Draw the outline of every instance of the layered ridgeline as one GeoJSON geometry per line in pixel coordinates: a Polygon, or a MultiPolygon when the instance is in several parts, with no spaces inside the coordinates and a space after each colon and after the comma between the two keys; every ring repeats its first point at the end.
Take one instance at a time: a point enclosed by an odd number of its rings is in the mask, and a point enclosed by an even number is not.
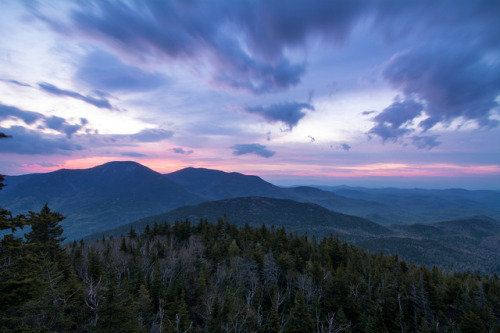
{"type": "MultiPolygon", "coordinates": [[[[471,273],[447,273],[406,263],[397,257],[370,253],[331,236],[320,241],[292,233],[284,228],[250,227],[239,228],[221,220],[217,224],[181,222],[172,225],[160,223],[145,229],[143,234],[131,232],[126,236],[93,242],[72,242],[63,249],[60,243],[60,215],[45,208],[40,212],[23,221],[34,228],[27,239],[9,237],[0,243],[0,260],[10,262],[0,270],[0,332],[39,332],[58,331],[91,332],[367,332],[497,332],[500,327],[500,280],[497,275],[490,276],[471,273]]],[[[7,225],[15,222],[8,216],[3,222],[7,225]]]]}
{"type": "MultiPolygon", "coordinates": [[[[406,224],[418,222],[433,222],[476,215],[484,215],[498,220],[500,216],[500,206],[495,204],[499,199],[500,193],[493,191],[467,191],[463,190],[443,191],[401,190],[392,189],[374,190],[359,188],[325,188],[325,190],[306,186],[288,188],[284,188],[273,185],[258,177],[205,169],[189,168],[163,175],[134,162],[111,162],[94,168],[79,170],[61,170],[49,173],[6,177],[6,186],[0,195],[0,207],[5,207],[16,213],[23,213],[30,210],[37,211],[46,203],[67,217],[63,224],[67,239],[79,238],[95,232],[107,230],[151,215],[163,213],[182,206],[196,204],[208,201],[253,196],[294,200],[299,202],[314,203],[332,211],[362,217],[378,223],[389,224],[406,224]]],[[[219,216],[225,212],[217,212],[219,216]]]]}
{"type": "Polygon", "coordinates": [[[183,205],[198,203],[202,201],[198,196],[192,193],[158,173],[137,163],[131,162],[111,162],[94,168],[78,170],[68,170],[64,169],[49,173],[41,174],[32,174],[5,178],[6,185],[0,194],[0,207],[6,208],[16,214],[39,210],[46,203],[53,209],[58,211],[66,217],[63,226],[65,230],[65,236],[69,239],[79,238],[87,234],[112,228],[138,219],[150,215],[161,213],[183,205]]]}
{"type": "Polygon", "coordinates": [[[206,220],[215,224],[219,220],[232,222],[241,227],[246,225],[258,227],[264,224],[278,228],[282,226],[288,230],[319,239],[325,236],[333,235],[344,241],[351,242],[371,251],[397,254],[407,261],[426,265],[430,267],[435,265],[448,271],[465,271],[465,270],[500,273],[500,224],[491,218],[480,216],[434,223],[405,225],[380,225],[363,218],[330,211],[316,204],[300,203],[292,200],[257,197],[248,197],[222,200],[202,203],[198,205],[181,207],[166,213],[148,217],[114,229],[92,235],[87,238],[92,240],[127,234],[131,229],[141,233],[147,226],[151,227],[156,223],[183,221],[187,219],[191,221],[206,220]]]}

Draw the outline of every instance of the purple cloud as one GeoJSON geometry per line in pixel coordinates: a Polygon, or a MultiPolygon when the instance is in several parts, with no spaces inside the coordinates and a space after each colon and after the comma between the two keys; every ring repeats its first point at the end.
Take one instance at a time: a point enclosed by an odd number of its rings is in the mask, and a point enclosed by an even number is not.
{"type": "Polygon", "coordinates": [[[59,135],[49,135],[30,130],[20,126],[13,126],[9,128],[0,128],[0,131],[8,133],[13,136],[14,140],[3,140],[0,144],[0,152],[17,154],[50,155],[58,154],[65,155],[69,155],[72,151],[76,151],[84,149],[79,145],[75,144],[67,140],[66,138],[59,135]]]}
{"type": "Polygon", "coordinates": [[[418,148],[421,149],[425,149],[429,150],[441,144],[441,142],[437,141],[438,135],[426,136],[418,136],[414,135],[416,136],[412,136],[412,144],[418,148]]]}
{"type": "Polygon", "coordinates": [[[348,37],[352,28],[368,6],[362,2],[353,2],[346,4],[336,1],[291,1],[286,3],[258,1],[216,2],[148,1],[144,2],[132,1],[96,1],[79,3],[79,8],[73,11],[69,25],[46,16],[39,12],[34,13],[55,30],[68,35],[78,34],[97,41],[126,57],[132,56],[143,61],[160,56],[166,62],[172,59],[183,61],[201,60],[209,64],[213,73],[212,80],[220,85],[257,94],[285,90],[299,83],[306,70],[304,62],[293,62],[285,55],[287,48],[301,46],[311,35],[319,35],[325,39],[342,42],[348,37]]]}
{"type": "Polygon", "coordinates": [[[46,127],[61,132],[65,133],[68,138],[71,138],[72,134],[73,134],[83,127],[80,125],[75,124],[71,125],[72,124],[67,123],[65,119],[60,117],[53,116],[51,117],[46,119],[45,122],[46,127]]]}
{"type": "Polygon", "coordinates": [[[87,55],[76,74],[77,79],[84,82],[93,88],[108,91],[149,91],[160,87],[166,83],[167,79],[162,74],[145,72],[136,67],[124,64],[121,60],[106,52],[102,51],[94,51],[87,55]]]}
{"type": "MultiPolygon", "coordinates": [[[[498,126],[500,122],[491,118],[492,112],[498,109],[499,105],[497,98],[500,94],[500,63],[486,60],[483,53],[466,45],[461,46],[445,45],[415,48],[399,54],[390,61],[384,72],[384,78],[395,88],[403,92],[407,98],[422,100],[422,111],[429,117],[418,124],[425,131],[431,128],[438,123],[448,124],[452,121],[461,117],[467,120],[475,120],[480,127],[490,128],[498,126]]],[[[403,113],[402,117],[408,120],[417,117],[421,113],[416,111],[412,114],[403,113]]]]}
{"type": "Polygon", "coordinates": [[[48,118],[44,115],[36,112],[22,110],[18,108],[11,106],[0,104],[0,120],[4,120],[10,118],[16,118],[21,120],[25,123],[29,125],[33,124],[38,121],[41,122],[39,126],[41,128],[47,128],[55,130],[65,134],[69,138],[77,131],[87,124],[89,122],[84,118],[80,118],[81,125],[75,124],[69,124],[65,119],[60,117],[54,116],[48,118]]]}
{"type": "Polygon", "coordinates": [[[132,157],[146,157],[147,155],[141,153],[135,152],[121,152],[120,154],[121,156],[132,157]]]}
{"type": "Polygon", "coordinates": [[[141,142],[158,142],[167,139],[171,138],[175,132],[171,131],[162,129],[145,129],[135,134],[128,136],[132,139],[141,142]]]}
{"type": "Polygon", "coordinates": [[[276,152],[266,149],[266,146],[265,146],[258,144],[237,144],[229,148],[234,149],[233,154],[234,155],[238,156],[248,154],[254,154],[262,157],[267,158],[274,156],[276,152]]]}
{"type": "Polygon", "coordinates": [[[11,106],[0,104],[0,121],[5,120],[11,118],[16,118],[21,120],[26,124],[30,125],[41,119],[43,119],[46,117],[44,115],[36,112],[22,110],[18,108],[11,106]]]}
{"type": "Polygon", "coordinates": [[[417,101],[410,99],[401,101],[397,100],[372,119],[377,123],[369,132],[369,134],[374,134],[380,137],[385,141],[388,139],[395,141],[400,137],[412,132],[407,127],[413,119],[419,116],[422,112],[424,108],[423,104],[417,101]]]}
{"type": "Polygon", "coordinates": [[[351,146],[349,144],[343,143],[341,144],[340,144],[339,148],[345,151],[349,151],[351,148],[351,146]]]}
{"type": "Polygon", "coordinates": [[[175,153],[179,154],[188,155],[192,154],[195,151],[191,150],[185,150],[181,147],[177,147],[170,149],[175,153]]]}
{"type": "Polygon", "coordinates": [[[51,84],[44,82],[38,83],[38,85],[42,90],[55,95],[71,97],[85,102],[89,104],[93,105],[99,108],[103,108],[113,110],[115,109],[108,100],[104,99],[100,99],[89,96],[85,96],[73,91],[61,89],[51,84]]]}
{"type": "Polygon", "coordinates": [[[262,106],[250,107],[245,108],[246,112],[258,114],[268,121],[273,122],[281,122],[287,125],[290,130],[298,124],[298,122],[307,114],[302,110],[306,109],[310,110],[314,110],[313,106],[307,103],[288,102],[284,103],[278,104],[273,104],[266,107],[262,106]]]}
{"type": "Polygon", "coordinates": [[[25,83],[15,80],[11,79],[8,80],[0,79],[0,81],[2,81],[13,84],[24,87],[33,87],[29,84],[25,83]]]}

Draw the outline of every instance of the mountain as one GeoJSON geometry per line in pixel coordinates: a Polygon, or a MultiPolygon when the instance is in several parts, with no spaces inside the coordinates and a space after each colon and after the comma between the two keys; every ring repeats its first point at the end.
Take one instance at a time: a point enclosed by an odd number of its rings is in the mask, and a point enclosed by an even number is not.
{"type": "Polygon", "coordinates": [[[228,173],[221,171],[202,168],[194,168],[190,167],[165,175],[166,178],[203,197],[208,200],[214,200],[252,196],[262,196],[276,198],[285,198],[286,196],[281,188],[265,181],[259,177],[255,176],[244,175],[236,172],[228,173]]]}
{"type": "Polygon", "coordinates": [[[500,273],[500,224],[494,220],[483,216],[472,217],[426,224],[400,225],[383,226],[362,218],[333,212],[315,204],[297,202],[285,199],[277,199],[258,197],[248,197],[205,202],[198,205],[178,208],[167,213],[151,216],[117,228],[92,235],[88,239],[96,239],[128,233],[131,227],[138,232],[142,232],[147,225],[166,222],[171,223],[188,220],[195,224],[202,218],[214,223],[224,216],[225,220],[240,227],[247,223],[251,226],[272,225],[303,234],[314,235],[319,239],[330,234],[337,235],[341,239],[354,243],[365,249],[376,253],[397,254],[401,259],[431,267],[435,265],[448,271],[461,271],[465,270],[500,273]]]}
{"type": "Polygon", "coordinates": [[[500,224],[491,218],[483,216],[470,217],[425,224],[399,225],[393,225],[389,227],[398,237],[391,236],[377,239],[364,239],[357,244],[370,251],[398,254],[406,260],[426,265],[430,267],[434,265],[454,271],[465,270],[489,272],[493,271],[500,274],[500,224]]]}
{"type": "MultiPolygon", "coordinates": [[[[265,181],[259,177],[245,175],[238,173],[228,173],[220,171],[201,168],[186,168],[166,175],[165,176],[170,180],[201,196],[208,201],[218,200],[232,198],[254,196],[282,199],[290,199],[298,202],[311,203],[315,203],[327,209],[346,214],[364,217],[383,215],[388,215],[395,209],[379,202],[348,198],[326,191],[316,188],[304,186],[300,186],[291,188],[281,188],[265,181]]],[[[382,220],[376,222],[389,223],[394,222],[393,219],[382,220]]]]}
{"type": "Polygon", "coordinates": [[[154,171],[135,162],[111,162],[90,169],[74,170],[68,170],[64,169],[49,173],[20,176],[6,177],[6,186],[0,193],[0,206],[10,210],[14,213],[25,213],[30,210],[38,212],[46,202],[52,210],[62,213],[67,218],[62,224],[65,230],[65,235],[68,239],[77,238],[90,233],[108,229],[151,215],[161,213],[182,205],[199,203],[204,200],[154,171]]]}
{"type": "Polygon", "coordinates": [[[151,225],[155,222],[169,222],[189,220],[196,223],[202,218],[214,223],[223,216],[231,223],[241,226],[247,223],[253,226],[259,226],[263,224],[286,228],[300,233],[312,235],[319,237],[338,234],[342,239],[351,240],[372,236],[392,235],[394,231],[362,218],[333,212],[316,204],[308,203],[300,203],[292,200],[257,197],[247,197],[205,202],[198,205],[181,207],[166,213],[148,217],[105,233],[98,233],[97,237],[115,235],[128,232],[131,226],[138,231],[142,231],[147,224],[151,225]]]}
{"type": "Polygon", "coordinates": [[[94,232],[113,228],[147,216],[163,213],[182,206],[198,204],[202,202],[253,196],[293,200],[297,202],[317,204],[329,210],[344,214],[358,216],[380,224],[405,224],[440,221],[475,215],[484,215],[500,220],[500,208],[496,204],[500,199],[500,193],[493,191],[477,191],[455,190],[440,191],[387,189],[374,189],[339,187],[323,189],[305,186],[282,188],[269,183],[258,177],[199,168],[188,168],[164,175],[134,162],[111,162],[90,169],[74,170],[60,170],[49,173],[6,177],[6,186],[0,193],[0,206],[16,213],[25,213],[29,210],[38,211],[46,202],[54,210],[58,211],[68,217],[63,223],[68,239],[83,237],[94,232]]]}
{"type": "Polygon", "coordinates": [[[323,186],[318,186],[318,188],[346,198],[381,204],[384,207],[374,214],[369,213],[361,215],[378,223],[392,223],[403,224],[434,222],[478,215],[485,215],[500,221],[500,192],[488,190],[475,190],[475,191],[460,189],[431,190],[425,189],[406,189],[388,188],[372,189],[360,187],[353,187],[341,186],[337,187],[323,186]]]}

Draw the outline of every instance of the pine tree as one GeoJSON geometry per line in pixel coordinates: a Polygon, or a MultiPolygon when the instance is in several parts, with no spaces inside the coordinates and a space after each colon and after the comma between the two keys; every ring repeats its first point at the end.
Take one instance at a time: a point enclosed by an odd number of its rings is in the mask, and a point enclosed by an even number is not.
{"type": "Polygon", "coordinates": [[[308,306],[306,302],[304,294],[301,290],[296,293],[294,305],[291,310],[289,321],[285,327],[285,332],[296,333],[313,332],[314,328],[314,321],[309,311],[308,306]]]}

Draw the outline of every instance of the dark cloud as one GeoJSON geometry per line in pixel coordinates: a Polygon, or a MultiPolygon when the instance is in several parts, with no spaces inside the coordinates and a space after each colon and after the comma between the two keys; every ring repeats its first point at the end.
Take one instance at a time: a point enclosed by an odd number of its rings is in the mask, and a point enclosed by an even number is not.
{"type": "Polygon", "coordinates": [[[267,120],[271,122],[275,122],[279,121],[287,125],[290,130],[298,124],[298,122],[307,114],[302,110],[306,109],[310,110],[314,110],[313,106],[307,103],[287,102],[286,103],[276,104],[271,105],[267,107],[262,106],[250,107],[245,108],[246,112],[258,114],[262,116],[267,120]]]}
{"type": "Polygon", "coordinates": [[[45,118],[45,116],[39,113],[35,112],[22,110],[18,108],[11,106],[0,104],[0,121],[5,120],[11,118],[16,118],[21,120],[25,123],[29,125],[34,123],[39,120],[45,118]]]}
{"type": "Polygon", "coordinates": [[[47,92],[55,95],[71,97],[85,102],[89,104],[93,105],[99,108],[103,108],[113,110],[115,109],[110,103],[107,99],[102,99],[96,98],[89,96],[85,96],[73,91],[61,89],[51,84],[44,82],[38,83],[38,85],[41,89],[47,92]]]}
{"type": "MultiPolygon", "coordinates": [[[[388,64],[384,72],[384,78],[395,88],[403,92],[407,98],[420,100],[425,107],[424,111],[427,118],[418,124],[425,131],[440,123],[447,125],[454,120],[461,118],[476,121],[480,127],[490,128],[498,126],[500,122],[491,118],[492,112],[498,110],[499,104],[497,98],[500,94],[500,64],[496,61],[491,61],[485,58],[483,53],[467,45],[460,46],[452,45],[442,45],[408,50],[394,57],[388,64]]],[[[402,113],[401,117],[409,120],[418,116],[421,112],[415,112],[414,115],[402,113]]]]}
{"type": "Polygon", "coordinates": [[[45,122],[46,127],[60,132],[65,133],[68,138],[71,138],[72,134],[73,134],[83,127],[82,126],[77,124],[69,124],[65,119],[60,117],[53,116],[51,117],[46,119],[45,122]]]}
{"type": "Polygon", "coordinates": [[[158,142],[167,139],[171,138],[175,132],[171,131],[162,129],[145,129],[135,134],[128,136],[132,139],[141,142],[158,142]]]}
{"type": "Polygon", "coordinates": [[[425,149],[429,150],[441,144],[441,142],[437,141],[438,135],[426,136],[416,136],[416,135],[411,137],[412,141],[412,144],[418,148],[419,149],[425,149]]]}
{"type": "Polygon", "coordinates": [[[135,152],[121,152],[120,154],[121,156],[132,157],[147,157],[147,155],[141,153],[135,152]]]}
{"type": "Polygon", "coordinates": [[[370,115],[378,112],[376,111],[363,111],[362,114],[363,115],[365,116],[370,115]]]}
{"type": "Polygon", "coordinates": [[[421,102],[410,99],[402,101],[398,99],[396,101],[372,119],[377,123],[369,132],[369,134],[374,134],[380,137],[385,141],[388,139],[395,141],[400,137],[409,133],[413,130],[408,129],[407,126],[411,125],[411,121],[422,113],[424,106],[421,102]]]}
{"type": "Polygon", "coordinates": [[[185,150],[181,147],[176,147],[171,149],[174,153],[186,155],[192,154],[195,151],[191,150],[185,150]]]}
{"type": "Polygon", "coordinates": [[[319,35],[325,39],[341,43],[348,37],[352,28],[367,6],[364,1],[351,1],[347,4],[341,1],[290,1],[284,2],[250,1],[218,2],[173,1],[90,1],[79,3],[80,7],[72,12],[72,22],[68,25],[43,15],[34,9],[34,13],[56,31],[66,34],[79,34],[98,41],[126,57],[132,57],[145,61],[159,55],[167,62],[172,59],[194,63],[208,60],[213,74],[212,80],[228,87],[259,93],[285,90],[299,83],[307,68],[303,62],[293,63],[285,54],[288,48],[301,46],[311,35],[319,35]]]}
{"type": "Polygon", "coordinates": [[[76,74],[76,78],[84,82],[93,88],[108,91],[149,91],[157,88],[165,84],[167,80],[162,74],[154,73],[147,73],[136,67],[127,65],[109,53],[102,51],[94,51],[87,55],[76,74]]]}
{"type": "Polygon", "coordinates": [[[69,155],[72,151],[76,151],[84,149],[80,145],[74,144],[65,137],[58,135],[48,135],[27,129],[21,126],[13,126],[9,128],[0,128],[0,131],[9,133],[14,138],[10,140],[2,140],[0,143],[0,152],[5,153],[21,154],[50,155],[58,154],[65,155],[69,155]]]}
{"type": "Polygon", "coordinates": [[[47,128],[55,130],[65,134],[69,138],[76,132],[88,123],[88,122],[85,118],[81,118],[81,125],[77,124],[72,124],[68,123],[65,119],[60,117],[54,116],[48,118],[44,115],[36,112],[22,110],[15,107],[6,105],[0,104],[0,120],[4,120],[10,118],[16,118],[21,120],[25,123],[29,125],[33,124],[38,121],[40,121],[39,128],[47,128]]]}
{"type": "Polygon", "coordinates": [[[277,152],[266,149],[266,146],[265,146],[258,144],[237,144],[229,148],[234,149],[233,154],[234,155],[238,156],[248,154],[253,154],[266,158],[272,157],[277,152]]]}

